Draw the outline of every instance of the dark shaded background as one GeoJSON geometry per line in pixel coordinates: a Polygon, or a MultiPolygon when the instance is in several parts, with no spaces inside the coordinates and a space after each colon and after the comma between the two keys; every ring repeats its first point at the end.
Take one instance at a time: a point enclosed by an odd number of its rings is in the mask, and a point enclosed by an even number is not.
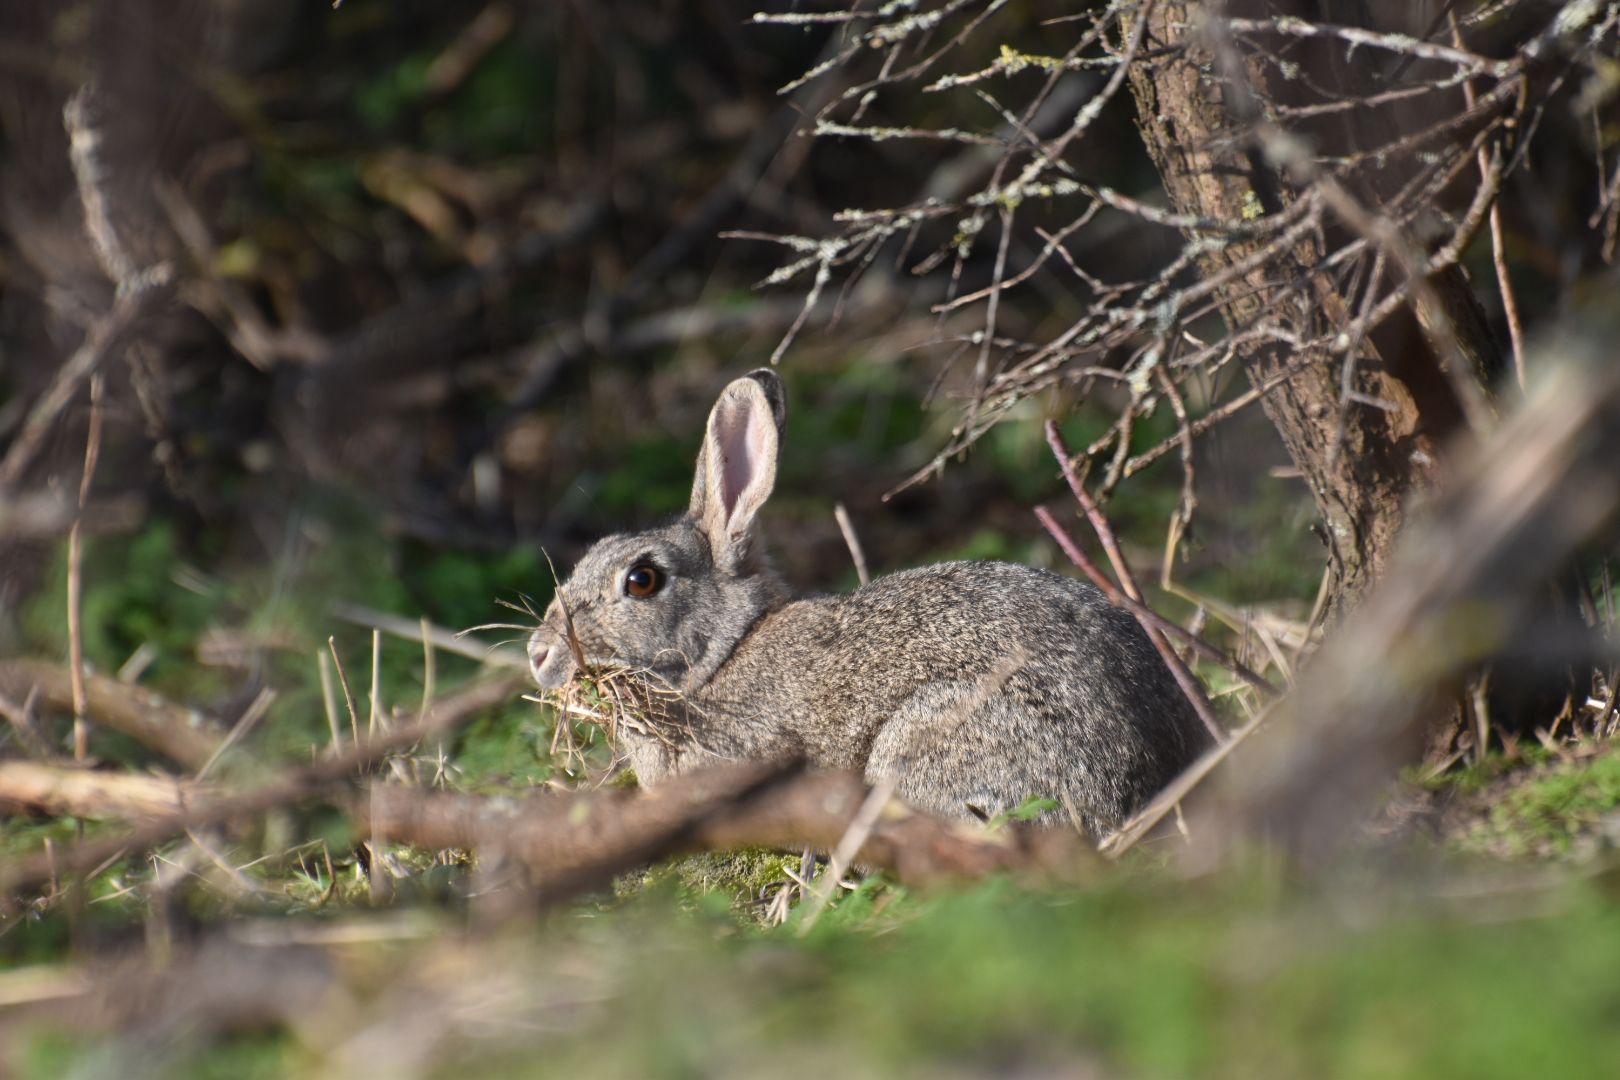
{"type": "MultiPolygon", "coordinates": [[[[547,550],[564,564],[590,536],[681,507],[704,411],[723,380],[766,359],[801,309],[804,286],[756,287],[782,261],[780,246],[723,231],[823,236],[840,208],[898,205],[923,192],[967,191],[995,162],[989,149],[813,140],[800,134],[804,113],[854,73],[777,93],[838,43],[838,29],[746,26],[752,5],[651,3],[281,3],[271,0],[99,3],[9,5],[0,64],[3,371],[0,438],[5,438],[114,294],[86,236],[61,110],[87,81],[103,185],[119,237],[137,266],[170,260],[181,284],[106,365],[106,446],[95,482],[97,501],[118,496],[122,529],[168,522],[180,549],[219,572],[270,561],[291,575],[332,530],[361,537],[404,577],[434,551],[547,550]]],[[[881,570],[949,552],[1031,555],[1030,503],[1056,490],[1033,424],[984,449],[940,481],[879,501],[946,441],[962,374],[951,347],[919,347],[952,331],[927,310],[945,282],[910,272],[950,231],[938,228],[873,262],[852,288],[830,290],[786,357],[794,414],[773,532],[789,572],[805,585],[841,585],[851,576],[830,503],[848,503],[881,570]]],[[[50,537],[0,538],[0,642],[17,643],[15,613],[46,578],[50,537]]],[[[28,477],[28,489],[72,493],[81,465],[88,404],[81,392],[28,477]]],[[[1096,179],[1132,191],[1155,182],[1126,115],[1106,116],[1118,154],[1092,163],[1096,179]]],[[[1009,300],[1004,325],[1056,324],[1076,301],[1052,280],[1009,300]]],[[[1040,36],[1049,5],[1015,5],[973,51],[1040,36]]],[[[1112,269],[1152,268],[1152,237],[1097,231],[1112,269]]],[[[1126,530],[1167,509],[1145,484],[1143,504],[1123,508],[1126,530]]],[[[919,100],[907,123],[949,123],[944,100],[919,100]]],[[[989,275],[993,250],[966,261],[963,288],[989,275]]],[[[439,619],[447,613],[427,589],[416,602],[439,619]]]]}

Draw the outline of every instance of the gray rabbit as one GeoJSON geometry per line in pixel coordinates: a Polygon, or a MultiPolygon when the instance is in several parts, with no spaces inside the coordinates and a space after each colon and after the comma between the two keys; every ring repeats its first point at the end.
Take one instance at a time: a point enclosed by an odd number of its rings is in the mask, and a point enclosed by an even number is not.
{"type": "Polygon", "coordinates": [[[796,597],[770,565],[754,527],[755,516],[772,491],[785,412],[784,386],[775,372],[763,368],[728,384],[711,412],[687,514],[660,528],[608,536],[585,553],[528,644],[533,672],[542,689],[556,690],[578,673],[569,624],[586,665],[632,668],[656,716],[642,724],[620,724],[616,736],[644,785],[713,761],[804,756],[818,766],[860,770],[870,782],[892,777],[897,795],[914,806],[953,817],[1001,814],[1038,795],[1055,799],[1095,837],[1115,827],[1201,753],[1210,739],[1134,617],[1112,605],[1091,585],[1025,566],[992,562],[951,562],[895,573],[845,595],[796,597]]]}

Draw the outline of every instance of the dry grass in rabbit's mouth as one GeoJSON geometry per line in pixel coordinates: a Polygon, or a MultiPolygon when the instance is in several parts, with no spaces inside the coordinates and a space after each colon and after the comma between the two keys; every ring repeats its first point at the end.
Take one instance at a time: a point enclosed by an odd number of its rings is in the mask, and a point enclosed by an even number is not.
{"type": "Polygon", "coordinates": [[[582,720],[601,727],[611,743],[618,747],[621,730],[652,739],[671,747],[692,738],[692,732],[683,715],[681,694],[657,682],[651,674],[622,666],[607,665],[586,668],[557,690],[532,695],[530,699],[555,707],[559,713],[550,753],[566,760],[583,760],[583,748],[576,742],[571,720],[582,720]]]}
{"type": "MultiPolygon", "coordinates": [[[[694,733],[684,718],[684,697],[650,672],[614,664],[590,665],[585,661],[583,647],[564,608],[566,641],[579,673],[555,691],[541,690],[524,698],[556,708],[559,713],[550,748],[552,756],[582,767],[585,748],[576,741],[572,721],[578,719],[599,726],[616,747],[620,730],[654,739],[668,747],[691,739],[694,733]]],[[[529,635],[543,619],[527,596],[517,603],[499,599],[498,604],[533,618],[533,624],[495,623],[473,627],[461,633],[492,629],[520,630],[529,635]]]]}

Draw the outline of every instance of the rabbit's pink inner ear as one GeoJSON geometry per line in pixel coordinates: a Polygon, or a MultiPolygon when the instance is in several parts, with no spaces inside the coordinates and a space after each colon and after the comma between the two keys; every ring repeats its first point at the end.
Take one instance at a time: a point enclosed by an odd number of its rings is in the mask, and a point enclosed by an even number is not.
{"type": "Polygon", "coordinates": [[[717,404],[711,421],[708,444],[704,456],[708,473],[705,518],[712,542],[727,543],[746,533],[753,517],[773,489],[778,435],[770,407],[757,387],[739,380],[717,404]]]}

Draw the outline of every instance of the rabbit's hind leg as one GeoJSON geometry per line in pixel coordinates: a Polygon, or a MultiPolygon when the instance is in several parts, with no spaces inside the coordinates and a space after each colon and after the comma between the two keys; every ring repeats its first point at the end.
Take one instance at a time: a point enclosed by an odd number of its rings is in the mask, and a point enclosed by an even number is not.
{"type": "Polygon", "coordinates": [[[1027,766],[1028,746],[1019,746],[1019,729],[1025,726],[1011,703],[986,696],[976,682],[934,683],[914,694],[880,727],[867,761],[866,778],[870,783],[893,776],[898,797],[918,808],[958,819],[989,818],[1012,811],[1032,796],[1062,794],[1035,790],[1027,766]]]}

